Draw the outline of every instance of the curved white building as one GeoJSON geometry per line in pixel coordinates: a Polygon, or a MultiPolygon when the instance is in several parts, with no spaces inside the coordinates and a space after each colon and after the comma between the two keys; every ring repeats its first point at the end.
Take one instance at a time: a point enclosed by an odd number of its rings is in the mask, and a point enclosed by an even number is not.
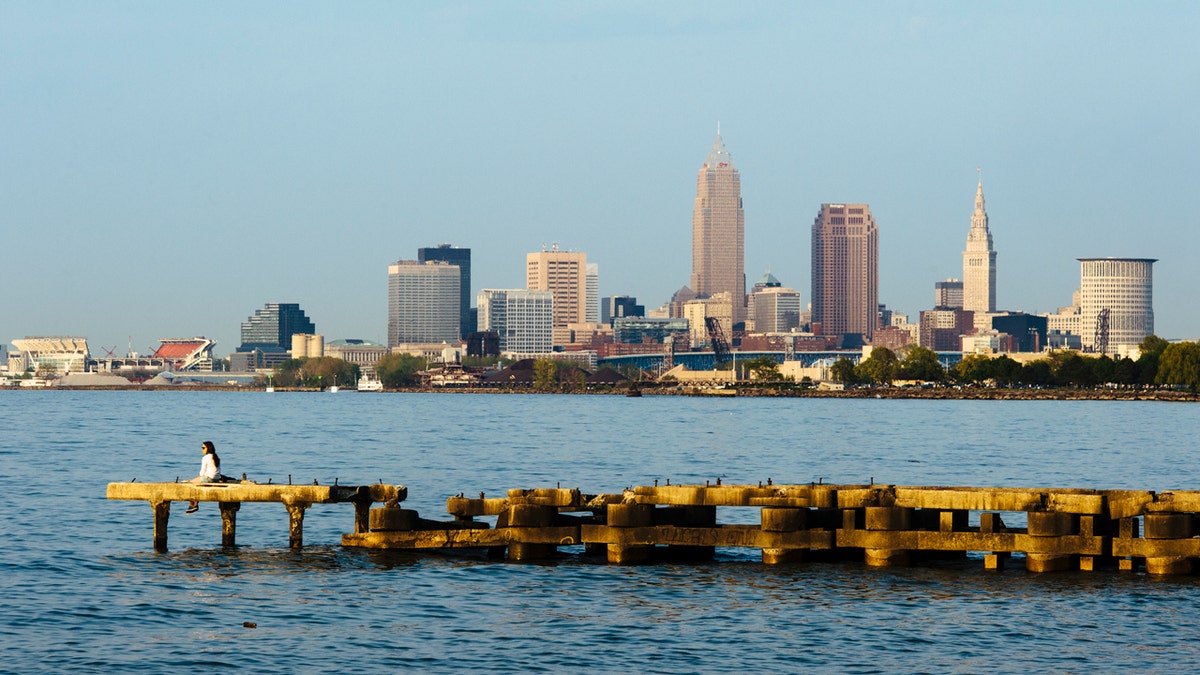
{"type": "Polygon", "coordinates": [[[1104,258],[1078,258],[1081,264],[1080,306],[1081,340],[1084,350],[1116,353],[1121,346],[1137,345],[1147,336],[1154,333],[1152,264],[1158,259],[1108,257],[1104,258]],[[1103,346],[1102,326],[1107,323],[1107,350],[1103,346]],[[1108,310],[1107,322],[1100,319],[1104,310],[1108,310]]]}

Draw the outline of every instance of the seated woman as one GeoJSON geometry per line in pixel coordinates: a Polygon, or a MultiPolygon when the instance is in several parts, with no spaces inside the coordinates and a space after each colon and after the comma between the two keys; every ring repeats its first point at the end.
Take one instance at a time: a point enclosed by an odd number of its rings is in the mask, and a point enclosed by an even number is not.
{"type": "MultiPolygon", "coordinates": [[[[220,471],[220,459],[215,450],[214,444],[210,441],[203,441],[202,446],[202,462],[199,475],[189,480],[188,483],[210,483],[219,482],[221,476],[220,471]]],[[[185,512],[189,514],[198,511],[198,501],[192,500],[185,512]]]]}

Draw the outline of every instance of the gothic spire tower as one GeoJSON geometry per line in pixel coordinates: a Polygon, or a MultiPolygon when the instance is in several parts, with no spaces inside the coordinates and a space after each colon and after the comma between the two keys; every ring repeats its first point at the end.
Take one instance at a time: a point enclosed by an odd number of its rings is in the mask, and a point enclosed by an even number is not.
{"type": "Polygon", "coordinates": [[[696,196],[693,215],[693,269],[691,277],[691,289],[700,297],[710,296],[728,291],[733,301],[733,323],[745,321],[744,224],[744,217],[740,192],[740,176],[723,141],[718,127],[717,137],[698,175],[696,196]]]}
{"type": "Polygon", "coordinates": [[[977,313],[990,313],[996,311],[996,253],[993,248],[992,236],[989,230],[981,179],[977,187],[974,211],[963,257],[963,308],[977,313]]]}

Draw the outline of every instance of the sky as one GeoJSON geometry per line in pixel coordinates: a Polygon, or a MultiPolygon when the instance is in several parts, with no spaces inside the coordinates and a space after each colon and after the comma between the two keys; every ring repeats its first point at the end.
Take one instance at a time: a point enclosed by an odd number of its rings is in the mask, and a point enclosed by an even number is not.
{"type": "Polygon", "coordinates": [[[1169,339],[1200,339],[1200,215],[1189,199],[1200,177],[1200,2],[517,2],[32,2],[0,1],[0,235],[0,343],[30,335],[85,335],[94,354],[152,351],[161,338],[207,335],[224,355],[238,347],[240,324],[268,302],[298,302],[326,339],[386,339],[387,265],[442,242],[472,248],[473,288],[523,288],[525,254],[556,243],[599,264],[601,295],[633,295],[650,309],[689,282],[695,177],[719,129],[741,175],[748,285],[769,271],[810,301],[810,227],[822,202],[867,202],[880,228],[880,301],[913,319],[932,305],[934,282],[959,277],[977,181],[982,177],[997,258],[998,307],[1043,313],[1068,304],[1079,283],[1079,257],[1155,257],[1155,332],[1169,339]]]}

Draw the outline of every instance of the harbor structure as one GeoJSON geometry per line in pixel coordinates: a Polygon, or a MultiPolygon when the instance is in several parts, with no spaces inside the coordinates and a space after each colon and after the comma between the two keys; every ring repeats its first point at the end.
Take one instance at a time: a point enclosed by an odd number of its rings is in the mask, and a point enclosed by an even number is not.
{"type": "Polygon", "coordinates": [[[588,323],[588,299],[587,258],[584,252],[560,250],[557,244],[553,244],[550,249],[527,254],[526,271],[526,290],[551,292],[553,299],[553,345],[558,346],[569,344],[571,340],[569,325],[588,323]]]}
{"type": "Polygon", "coordinates": [[[457,344],[460,340],[461,268],[441,260],[425,261],[401,260],[388,266],[388,348],[404,344],[436,344],[444,342],[457,344]]]}
{"type": "Polygon", "coordinates": [[[1141,343],[1144,338],[1154,333],[1153,290],[1153,265],[1158,259],[1105,257],[1101,258],[1077,258],[1081,265],[1080,308],[1079,321],[1083,350],[1103,353],[1121,353],[1141,343]]]}
{"type": "Polygon", "coordinates": [[[432,247],[423,247],[417,249],[417,261],[422,263],[433,261],[442,261],[458,267],[460,272],[460,337],[464,338],[475,330],[475,322],[472,317],[471,308],[471,248],[456,247],[447,243],[432,247]]]}
{"type": "Polygon", "coordinates": [[[844,347],[853,348],[870,342],[878,322],[878,271],[879,261],[877,224],[867,204],[823,203],[812,227],[812,323],[820,325],[822,335],[840,336],[844,347]]]}
{"type": "Polygon", "coordinates": [[[981,179],[977,187],[974,210],[963,256],[962,308],[973,312],[978,316],[996,311],[996,252],[993,247],[993,239],[989,227],[981,179]]]}
{"type": "Polygon", "coordinates": [[[745,321],[746,282],[744,268],[744,215],[740,186],[740,176],[725,145],[718,128],[717,136],[698,174],[693,214],[692,249],[693,268],[689,289],[699,297],[710,297],[720,293],[728,293],[733,300],[733,323],[745,321]]]}

